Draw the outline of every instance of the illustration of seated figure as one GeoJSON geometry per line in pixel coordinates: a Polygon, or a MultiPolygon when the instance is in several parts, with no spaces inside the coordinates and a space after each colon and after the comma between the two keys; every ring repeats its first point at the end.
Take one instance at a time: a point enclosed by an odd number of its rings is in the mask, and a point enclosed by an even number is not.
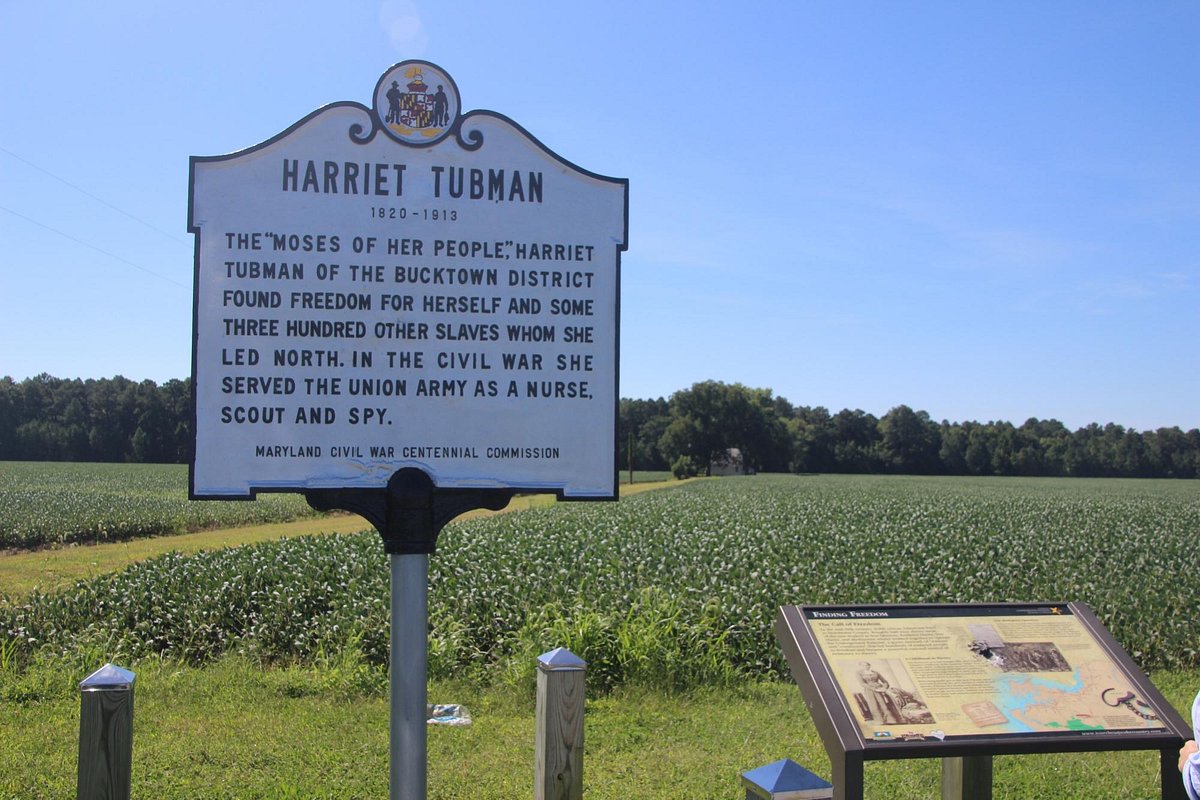
{"type": "Polygon", "coordinates": [[[934,720],[928,709],[927,705],[913,694],[897,687],[893,687],[889,692],[903,721],[912,724],[932,724],[934,720]]]}

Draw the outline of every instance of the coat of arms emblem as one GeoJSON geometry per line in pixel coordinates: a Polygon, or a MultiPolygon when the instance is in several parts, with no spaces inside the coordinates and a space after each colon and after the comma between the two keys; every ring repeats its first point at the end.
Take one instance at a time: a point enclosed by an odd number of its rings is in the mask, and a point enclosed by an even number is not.
{"type": "Polygon", "coordinates": [[[376,89],[375,108],[384,128],[393,138],[408,144],[432,144],[444,137],[452,128],[458,116],[460,107],[457,89],[448,74],[429,62],[407,61],[395,66],[384,75],[376,89]]]}

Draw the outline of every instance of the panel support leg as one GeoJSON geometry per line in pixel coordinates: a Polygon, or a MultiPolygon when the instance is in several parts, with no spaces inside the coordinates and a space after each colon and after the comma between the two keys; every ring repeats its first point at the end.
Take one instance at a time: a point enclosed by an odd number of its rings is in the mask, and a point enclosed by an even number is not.
{"type": "Polygon", "coordinates": [[[1187,800],[1187,794],[1183,784],[1183,780],[1178,768],[1178,762],[1179,754],[1178,749],[1165,749],[1160,751],[1160,767],[1161,795],[1164,800],[1187,800]]]}
{"type": "Polygon", "coordinates": [[[830,754],[831,758],[833,793],[834,800],[863,800],[864,794],[864,762],[861,751],[849,751],[844,753],[830,754]]]}

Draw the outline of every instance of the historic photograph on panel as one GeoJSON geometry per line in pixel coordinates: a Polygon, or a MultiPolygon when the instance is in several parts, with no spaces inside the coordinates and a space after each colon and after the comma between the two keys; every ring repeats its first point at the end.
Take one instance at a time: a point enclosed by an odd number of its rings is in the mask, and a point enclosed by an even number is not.
{"type": "Polygon", "coordinates": [[[902,661],[895,659],[878,659],[874,661],[839,661],[841,679],[855,701],[858,710],[864,720],[879,725],[906,724],[931,724],[936,722],[927,705],[918,692],[902,661]]]}
{"type": "Polygon", "coordinates": [[[1070,672],[1072,668],[1056,645],[1051,642],[1032,642],[1028,643],[1006,643],[1000,651],[1004,661],[1003,668],[1005,672],[1070,672]]]}
{"type": "Polygon", "coordinates": [[[1006,643],[980,638],[972,639],[968,647],[971,652],[992,666],[1004,672],[1022,673],[1045,672],[1070,672],[1073,668],[1053,642],[1006,643]]]}

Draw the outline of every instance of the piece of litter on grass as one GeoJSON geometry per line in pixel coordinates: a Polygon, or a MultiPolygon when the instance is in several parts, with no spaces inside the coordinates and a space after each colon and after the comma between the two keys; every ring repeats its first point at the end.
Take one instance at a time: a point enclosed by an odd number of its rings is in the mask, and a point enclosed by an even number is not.
{"type": "Polygon", "coordinates": [[[429,706],[427,724],[432,725],[465,726],[472,724],[472,720],[469,711],[463,706],[456,704],[434,704],[429,706]]]}

